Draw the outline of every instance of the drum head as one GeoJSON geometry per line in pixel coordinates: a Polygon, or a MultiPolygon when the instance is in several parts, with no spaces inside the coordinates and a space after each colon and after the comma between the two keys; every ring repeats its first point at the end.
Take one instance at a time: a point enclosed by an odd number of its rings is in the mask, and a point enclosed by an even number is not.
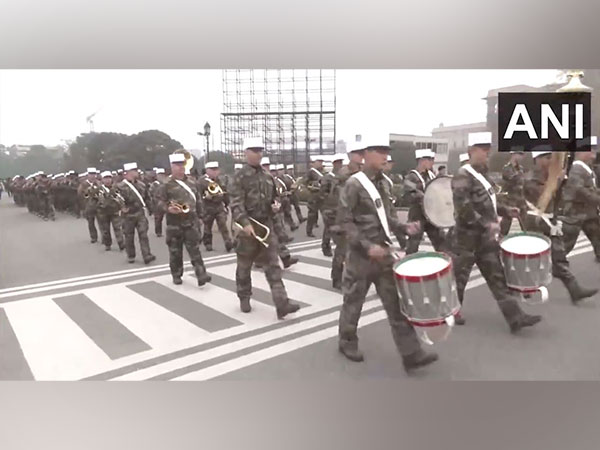
{"type": "Polygon", "coordinates": [[[424,213],[429,222],[440,228],[449,228],[455,226],[453,198],[451,184],[452,177],[448,176],[440,176],[429,182],[425,190],[423,201],[423,207],[424,213]]]}
{"type": "Polygon", "coordinates": [[[394,270],[396,274],[402,277],[427,277],[440,272],[447,268],[450,264],[450,261],[444,255],[432,252],[422,252],[412,255],[401,260],[395,265],[394,270]]]}
{"type": "Polygon", "coordinates": [[[538,255],[550,249],[551,243],[547,237],[539,233],[523,232],[509,234],[503,238],[499,246],[506,252],[515,255],[538,255]]]}

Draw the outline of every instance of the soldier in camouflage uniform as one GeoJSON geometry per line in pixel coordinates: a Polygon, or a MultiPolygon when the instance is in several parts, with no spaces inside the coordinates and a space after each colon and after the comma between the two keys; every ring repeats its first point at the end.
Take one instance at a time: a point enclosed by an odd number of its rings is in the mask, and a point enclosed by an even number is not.
{"type": "Polygon", "coordinates": [[[296,213],[299,225],[306,221],[302,214],[299,203],[298,191],[300,187],[300,182],[299,184],[294,175],[294,165],[289,163],[286,167],[283,177],[289,187],[291,193],[290,198],[290,203],[293,207],[296,213]]]}
{"type": "Polygon", "coordinates": [[[157,179],[149,186],[149,195],[152,203],[152,207],[154,219],[155,236],[162,237],[162,225],[165,213],[158,207],[158,203],[157,194],[161,185],[165,182],[166,175],[164,168],[158,168],[155,170],[157,179]]]}
{"type": "Polygon", "coordinates": [[[129,264],[135,262],[136,252],[134,240],[136,229],[137,231],[141,250],[145,265],[148,264],[157,258],[151,253],[148,236],[148,221],[145,214],[150,198],[143,198],[146,191],[144,184],[137,180],[139,175],[136,163],[128,163],[124,165],[125,175],[125,179],[117,185],[116,189],[124,199],[124,207],[122,208],[123,228],[125,239],[125,245],[129,264]]]}
{"type": "Polygon", "coordinates": [[[318,214],[322,204],[322,198],[320,192],[320,185],[323,175],[323,157],[315,156],[311,158],[312,162],[312,166],[304,178],[303,182],[309,193],[308,204],[308,214],[306,231],[308,237],[315,237],[313,230],[318,224],[318,214]]]}
{"type": "MultiPolygon", "coordinates": [[[[340,173],[344,159],[344,155],[339,154],[334,156],[333,161],[333,166],[332,170],[325,174],[322,179],[320,187],[320,195],[322,199],[322,214],[324,225],[324,229],[322,239],[322,251],[324,255],[329,257],[333,256],[331,245],[331,227],[335,225],[338,206],[339,208],[339,181],[338,177],[340,173]]],[[[334,286],[341,285],[341,277],[334,281],[334,286]]]]}
{"type": "MultiPolygon", "coordinates": [[[[399,206],[399,196],[397,195],[399,191],[397,187],[400,183],[397,178],[398,174],[392,174],[393,164],[394,163],[391,155],[388,155],[387,161],[383,171],[383,177],[388,182],[391,195],[390,199],[391,211],[394,216],[397,216],[399,206]]],[[[405,249],[407,242],[407,236],[397,229],[395,235],[401,249],[405,249]]]]}
{"type": "Polygon", "coordinates": [[[416,222],[407,228],[391,215],[389,198],[390,192],[387,182],[381,174],[390,150],[387,138],[380,142],[374,141],[365,145],[363,171],[356,174],[347,180],[342,190],[340,202],[340,219],[345,231],[348,244],[348,254],[343,276],[343,302],[339,322],[339,351],[351,361],[361,362],[364,357],[358,346],[357,328],[366,295],[372,283],[374,283],[387,315],[396,347],[402,356],[403,364],[406,370],[427,365],[438,359],[437,354],[424,352],[413,327],[402,313],[392,266],[395,261],[390,252],[391,239],[390,230],[402,228],[411,233],[418,229],[416,222]],[[366,186],[373,186],[376,190],[379,198],[372,198],[366,186]],[[378,212],[380,208],[384,209],[384,223],[379,217],[378,212]]]}
{"type": "MultiPolygon", "coordinates": [[[[595,295],[598,290],[582,288],[569,268],[562,232],[553,218],[540,216],[539,214],[528,214],[527,219],[527,230],[542,233],[551,239],[551,249],[552,275],[563,283],[570,295],[572,303],[576,304],[583,299],[595,295]]],[[[527,175],[524,185],[524,198],[534,206],[537,205],[548,179],[548,169],[551,159],[552,151],[532,152],[535,167],[532,172],[527,175]]],[[[543,214],[554,211],[554,204],[552,200],[543,214]]]]}
{"type": "Polygon", "coordinates": [[[102,182],[99,187],[99,197],[97,211],[97,217],[102,236],[102,243],[105,247],[105,251],[110,251],[112,246],[111,225],[120,251],[125,250],[125,244],[122,226],[121,207],[122,205],[117,198],[115,189],[113,185],[113,176],[110,171],[106,171],[101,174],[102,182]]]}
{"type": "Polygon", "coordinates": [[[226,251],[231,252],[233,245],[227,225],[227,209],[229,205],[229,195],[224,182],[219,176],[219,162],[212,161],[206,164],[206,175],[200,179],[198,183],[203,203],[203,218],[204,228],[203,243],[207,251],[213,251],[213,236],[212,231],[213,223],[216,221],[219,230],[224,242],[226,251]],[[209,186],[215,184],[221,189],[222,193],[213,195],[209,191],[209,186]]]}
{"type": "MultiPolygon", "coordinates": [[[[524,156],[524,152],[516,151],[512,151],[510,161],[502,168],[502,186],[503,202],[507,206],[518,208],[520,212],[518,219],[522,229],[525,229],[527,211],[527,207],[525,202],[523,190],[526,174],[524,169],[521,164],[522,160],[524,156]]],[[[504,215],[501,220],[501,236],[507,235],[511,228],[512,218],[504,215]]]]}
{"type": "MultiPolygon", "coordinates": [[[[488,169],[487,165],[491,146],[491,132],[469,133],[469,147],[470,163],[462,166],[452,180],[453,199],[456,223],[454,231],[453,260],[454,273],[459,301],[462,305],[464,293],[473,265],[477,264],[510,328],[513,333],[524,327],[534,325],[541,320],[540,316],[528,315],[522,311],[516,298],[508,287],[500,257],[499,235],[500,229],[498,213],[502,215],[509,214],[516,216],[520,211],[516,208],[497,204],[493,183],[487,175],[488,169]]],[[[459,315],[456,322],[460,325],[464,324],[464,319],[459,315]]]]}
{"type": "Polygon", "coordinates": [[[599,217],[600,197],[600,191],[597,186],[595,175],[591,168],[591,164],[595,157],[595,151],[575,152],[576,159],[571,168],[562,191],[562,202],[561,206],[562,212],[563,229],[566,253],[569,254],[574,247],[581,231],[589,238],[594,250],[596,261],[600,262],[600,221],[599,217]]]}
{"type": "Polygon", "coordinates": [[[291,199],[293,195],[292,187],[293,181],[285,175],[285,166],[282,164],[277,164],[276,180],[281,187],[280,194],[282,205],[282,211],[285,221],[293,232],[300,227],[294,221],[292,215],[292,206],[291,199]]]}
{"type": "Polygon", "coordinates": [[[36,194],[39,206],[40,216],[45,220],[55,220],[55,212],[53,204],[53,200],[52,196],[50,179],[46,176],[48,175],[42,173],[38,182],[35,188],[35,194],[36,194]]]}
{"type": "Polygon", "coordinates": [[[98,184],[96,180],[96,168],[87,168],[87,179],[82,181],[79,185],[78,190],[78,197],[83,204],[84,216],[87,220],[91,243],[96,243],[98,239],[98,232],[96,226],[97,203],[98,201],[97,194],[98,196],[98,184]]]}
{"type": "Polygon", "coordinates": [[[211,281],[212,277],[207,274],[200,249],[200,233],[198,227],[198,217],[202,212],[201,194],[196,183],[191,180],[185,173],[185,156],[181,153],[174,153],[169,156],[172,174],[159,188],[157,194],[157,206],[159,210],[166,214],[166,242],[169,249],[170,268],[174,284],[178,285],[182,284],[183,266],[183,246],[185,245],[197,278],[198,285],[202,286],[211,281]],[[182,205],[187,205],[189,212],[183,212],[182,205]]]}
{"type": "Polygon", "coordinates": [[[409,206],[408,219],[410,222],[417,221],[420,223],[420,232],[409,237],[406,249],[406,254],[409,255],[417,252],[424,232],[426,232],[433,246],[436,251],[447,251],[449,243],[445,242],[445,238],[441,230],[436,227],[427,220],[423,210],[423,203],[424,193],[427,183],[436,177],[432,170],[435,154],[429,149],[420,149],[415,151],[415,155],[417,160],[417,168],[409,172],[404,181],[404,197],[409,206]]]}
{"type": "Polygon", "coordinates": [[[279,242],[285,244],[293,241],[293,238],[288,235],[285,226],[284,222],[283,205],[283,201],[282,196],[285,191],[285,187],[278,180],[277,164],[271,164],[268,169],[268,173],[272,176],[276,188],[276,192],[277,202],[281,205],[277,213],[275,213],[274,220],[274,230],[277,234],[279,242]]]}
{"type": "Polygon", "coordinates": [[[299,309],[299,305],[290,302],[281,277],[281,269],[278,262],[277,248],[277,237],[271,232],[266,242],[266,248],[257,240],[251,218],[272,229],[276,203],[276,190],[273,178],[261,168],[260,163],[262,152],[264,147],[262,138],[246,138],[244,142],[247,164],[235,174],[231,191],[231,207],[233,220],[244,229],[238,234],[236,282],[241,311],[247,313],[251,311],[250,298],[252,294],[251,273],[253,261],[260,260],[265,266],[265,275],[270,287],[278,318],[282,319],[289,314],[295,312],[299,309]]]}

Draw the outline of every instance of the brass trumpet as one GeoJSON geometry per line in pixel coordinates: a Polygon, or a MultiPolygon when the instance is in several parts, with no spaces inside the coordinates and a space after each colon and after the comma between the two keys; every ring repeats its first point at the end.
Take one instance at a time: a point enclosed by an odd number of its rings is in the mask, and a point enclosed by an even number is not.
{"type": "MultiPolygon", "coordinates": [[[[266,242],[270,234],[270,228],[258,221],[250,217],[249,218],[250,222],[253,227],[255,235],[254,236],[266,249],[270,245],[266,242]],[[260,236],[261,230],[264,236],[260,236]]],[[[236,222],[234,222],[234,225],[241,230],[245,228],[236,222]]]]}
{"type": "Polygon", "coordinates": [[[173,201],[172,200],[169,204],[169,206],[172,206],[177,208],[180,209],[183,214],[185,214],[189,213],[190,209],[189,205],[185,204],[180,204],[173,201]]]}

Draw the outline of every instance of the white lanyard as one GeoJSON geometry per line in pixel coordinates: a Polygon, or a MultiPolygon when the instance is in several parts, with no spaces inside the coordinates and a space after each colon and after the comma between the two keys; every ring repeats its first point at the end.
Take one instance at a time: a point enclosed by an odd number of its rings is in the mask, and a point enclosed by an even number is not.
{"type": "Polygon", "coordinates": [[[595,188],[596,186],[596,178],[594,173],[590,167],[586,164],[583,162],[579,160],[573,162],[573,165],[577,165],[582,167],[591,175],[594,186],[595,188]]]}
{"type": "Polygon", "coordinates": [[[415,173],[418,177],[422,184],[423,188],[424,190],[426,186],[426,182],[425,181],[421,175],[417,170],[412,170],[411,172],[415,173]]]}
{"type": "Polygon", "coordinates": [[[367,176],[364,172],[358,172],[351,177],[356,178],[362,185],[365,189],[373,201],[375,205],[378,216],[387,238],[388,243],[392,244],[392,239],[386,214],[379,192],[376,187],[367,176]]]}
{"type": "Polygon", "coordinates": [[[385,179],[389,182],[390,186],[390,188],[393,188],[393,182],[386,174],[382,174],[385,179]]]}
{"type": "Polygon", "coordinates": [[[102,187],[106,193],[109,193],[109,189],[104,185],[102,185],[102,187]]]}
{"type": "Polygon", "coordinates": [[[276,178],[277,181],[282,185],[285,190],[287,190],[287,186],[280,178],[276,178]]]}
{"type": "Polygon", "coordinates": [[[487,192],[491,199],[494,207],[494,213],[497,214],[497,210],[496,195],[491,185],[483,175],[478,172],[469,164],[465,164],[463,167],[474,177],[481,183],[487,192]]]}
{"type": "Polygon", "coordinates": [[[129,182],[128,180],[124,180],[125,184],[129,186],[137,196],[141,202],[144,208],[146,205],[141,195],[138,191],[134,186],[134,185],[129,182]]]}
{"type": "Polygon", "coordinates": [[[293,178],[292,176],[288,174],[283,174],[286,176],[293,182],[295,182],[294,176],[293,178]]]}
{"type": "Polygon", "coordinates": [[[313,167],[313,168],[310,169],[319,175],[319,177],[321,177],[324,175],[322,173],[317,170],[317,169],[313,167]]]}
{"type": "Polygon", "coordinates": [[[177,183],[187,191],[192,197],[195,203],[197,200],[195,195],[193,192],[187,184],[177,179],[174,179],[177,183]]]}

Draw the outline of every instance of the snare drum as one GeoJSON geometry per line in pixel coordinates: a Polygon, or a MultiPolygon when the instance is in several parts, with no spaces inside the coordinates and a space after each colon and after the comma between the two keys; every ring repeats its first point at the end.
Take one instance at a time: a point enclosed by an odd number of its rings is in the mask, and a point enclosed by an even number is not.
{"type": "MultiPolygon", "coordinates": [[[[512,290],[522,294],[531,294],[539,291],[541,295],[541,302],[545,302],[548,298],[546,286],[552,281],[551,246],[551,240],[542,234],[530,232],[511,233],[500,241],[501,258],[508,287],[512,290]]],[[[540,303],[532,300],[526,295],[522,298],[529,303],[540,303]]]]}
{"type": "Polygon", "coordinates": [[[420,339],[427,344],[432,344],[446,339],[454,325],[454,316],[460,311],[460,307],[452,267],[451,257],[443,253],[433,252],[419,252],[397,261],[394,265],[394,271],[398,293],[400,298],[400,306],[403,314],[414,327],[420,339]]]}

